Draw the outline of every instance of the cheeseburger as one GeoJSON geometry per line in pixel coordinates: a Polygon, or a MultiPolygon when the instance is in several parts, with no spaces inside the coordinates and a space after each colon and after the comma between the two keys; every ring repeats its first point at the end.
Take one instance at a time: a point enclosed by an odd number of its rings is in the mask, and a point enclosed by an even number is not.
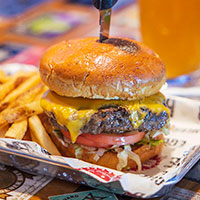
{"type": "Polygon", "coordinates": [[[125,170],[137,167],[140,171],[142,163],[159,154],[164,144],[163,135],[168,129],[169,111],[166,105],[165,97],[159,91],[162,86],[165,82],[165,66],[159,57],[152,50],[140,43],[131,39],[113,38],[107,39],[101,44],[95,36],[89,38],[65,41],[59,43],[51,47],[46,51],[41,59],[40,68],[41,79],[49,88],[41,100],[41,105],[48,118],[52,128],[48,131],[53,141],[64,156],[77,158],[92,163],[119,170],[125,170]]]}

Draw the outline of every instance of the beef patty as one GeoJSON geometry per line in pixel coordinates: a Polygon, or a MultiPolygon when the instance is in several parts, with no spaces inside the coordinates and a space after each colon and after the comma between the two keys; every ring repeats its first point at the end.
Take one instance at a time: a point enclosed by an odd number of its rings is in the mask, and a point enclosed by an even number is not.
{"type": "MultiPolygon", "coordinates": [[[[145,108],[146,109],[141,109],[142,114],[146,116],[145,117],[143,121],[139,127],[137,128],[133,126],[129,118],[130,117],[130,113],[124,108],[118,106],[114,107],[115,106],[112,106],[108,107],[99,109],[96,113],[92,115],[88,123],[81,128],[80,132],[83,133],[97,134],[104,133],[112,134],[113,133],[118,133],[120,134],[125,132],[136,131],[136,130],[140,131],[144,131],[146,132],[160,129],[166,124],[169,117],[167,112],[164,111],[158,114],[151,112],[149,109],[145,108]]],[[[55,122],[57,125],[55,118],[51,112],[51,121],[55,126],[55,122]]],[[[61,128],[63,128],[67,130],[66,126],[61,128]]]]}

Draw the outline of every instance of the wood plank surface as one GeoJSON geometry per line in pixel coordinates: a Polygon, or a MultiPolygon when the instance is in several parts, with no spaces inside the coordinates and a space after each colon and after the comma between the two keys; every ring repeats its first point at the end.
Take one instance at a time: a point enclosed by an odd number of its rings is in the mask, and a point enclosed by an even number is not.
{"type": "MultiPolygon", "coordinates": [[[[55,179],[48,184],[48,185],[41,190],[35,195],[29,200],[44,200],[48,199],[49,196],[54,196],[62,194],[72,193],[86,190],[84,191],[90,190],[90,188],[85,186],[82,186],[69,182],[56,179],[55,179]]],[[[192,181],[185,179],[184,179],[179,182],[179,183],[175,185],[175,187],[182,188],[188,190],[192,192],[192,191],[196,193],[200,193],[200,183],[192,181]]],[[[128,197],[117,195],[117,198],[120,200],[124,199],[125,200],[140,200],[137,198],[128,197]]],[[[159,200],[163,198],[164,197],[159,197],[161,198],[152,198],[147,200],[159,200]]]]}

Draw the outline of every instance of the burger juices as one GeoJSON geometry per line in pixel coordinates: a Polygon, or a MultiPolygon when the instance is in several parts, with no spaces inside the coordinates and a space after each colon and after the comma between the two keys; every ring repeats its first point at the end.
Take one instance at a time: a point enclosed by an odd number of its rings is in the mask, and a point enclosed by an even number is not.
{"type": "Polygon", "coordinates": [[[65,41],[59,43],[49,48],[42,57],[40,65],[41,80],[50,88],[41,100],[41,105],[48,117],[52,127],[51,131],[48,131],[56,145],[64,156],[77,158],[88,162],[119,170],[125,170],[137,167],[140,171],[142,163],[159,154],[164,144],[163,133],[167,133],[169,117],[169,111],[167,107],[165,98],[159,91],[162,86],[165,82],[165,66],[158,56],[152,50],[140,43],[130,39],[114,38],[107,39],[102,43],[98,42],[97,37],[65,41]]]}

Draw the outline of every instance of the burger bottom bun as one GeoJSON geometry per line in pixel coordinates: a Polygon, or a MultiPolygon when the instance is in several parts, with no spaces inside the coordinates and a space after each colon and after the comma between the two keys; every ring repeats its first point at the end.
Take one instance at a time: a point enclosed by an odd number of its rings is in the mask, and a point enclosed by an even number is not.
{"type": "MultiPolygon", "coordinates": [[[[53,131],[52,126],[48,119],[48,118],[45,114],[41,114],[40,117],[46,130],[49,134],[52,139],[52,140],[57,147],[60,152],[63,156],[68,157],[76,158],[75,153],[75,144],[65,144],[65,143],[62,138],[58,137],[58,135],[53,131]]],[[[91,163],[114,169],[117,169],[118,160],[117,153],[113,151],[108,151],[103,154],[97,161],[94,158],[96,154],[92,154],[89,150],[83,148],[83,151],[81,155],[81,160],[91,163]]],[[[154,157],[160,153],[162,149],[164,144],[160,143],[159,145],[155,146],[144,145],[137,147],[133,146],[132,151],[138,155],[139,156],[142,163],[154,157]]],[[[122,171],[133,168],[137,167],[137,166],[136,162],[130,159],[128,159],[128,164],[122,171]]],[[[164,139],[163,133],[155,138],[157,140],[164,139]]]]}
{"type": "MultiPolygon", "coordinates": [[[[91,163],[95,164],[114,169],[117,169],[118,160],[117,153],[113,151],[108,151],[103,154],[97,161],[94,158],[96,154],[92,154],[89,150],[83,148],[83,150],[81,156],[81,160],[91,163]]],[[[131,150],[135,153],[140,157],[142,163],[154,157],[160,153],[163,147],[163,143],[158,144],[160,145],[155,146],[143,145],[137,148],[131,150]]],[[[75,145],[73,144],[69,144],[65,145],[63,139],[58,137],[57,134],[52,131],[47,130],[49,133],[53,141],[62,155],[66,157],[71,157],[75,158],[75,145]]],[[[128,166],[121,171],[128,169],[134,168],[137,166],[136,162],[130,159],[128,159],[128,166]]],[[[164,139],[163,135],[159,135],[156,139],[164,139]]]]}

